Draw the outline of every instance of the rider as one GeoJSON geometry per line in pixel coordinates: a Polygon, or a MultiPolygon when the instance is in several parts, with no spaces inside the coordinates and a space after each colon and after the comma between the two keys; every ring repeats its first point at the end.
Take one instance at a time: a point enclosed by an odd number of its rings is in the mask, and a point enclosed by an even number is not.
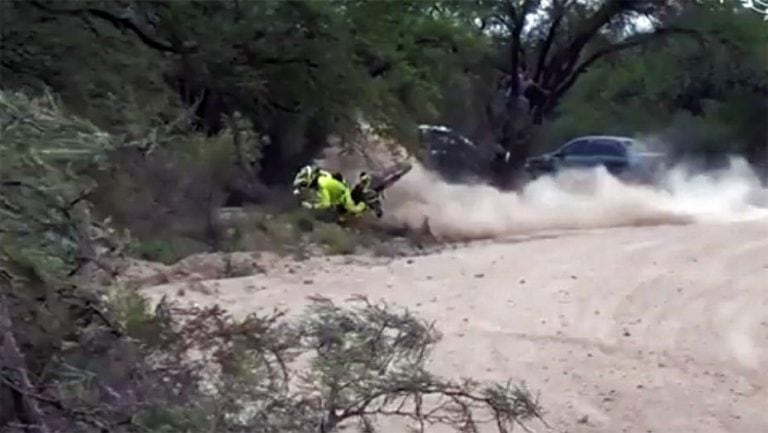
{"type": "Polygon", "coordinates": [[[351,190],[339,173],[334,174],[311,165],[301,167],[294,180],[293,185],[297,189],[293,192],[299,193],[301,189],[308,189],[316,192],[315,202],[302,201],[302,206],[311,209],[324,209],[335,208],[340,213],[346,212],[356,216],[368,209],[367,203],[363,200],[362,193],[369,187],[371,180],[370,176],[365,172],[361,172],[358,184],[351,190]]]}

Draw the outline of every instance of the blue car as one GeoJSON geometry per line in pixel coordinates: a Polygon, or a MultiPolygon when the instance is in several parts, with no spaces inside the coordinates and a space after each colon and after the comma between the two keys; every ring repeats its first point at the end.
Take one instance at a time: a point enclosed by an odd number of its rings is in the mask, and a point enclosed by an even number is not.
{"type": "Polygon", "coordinates": [[[646,183],[652,183],[659,171],[665,167],[665,154],[647,151],[640,142],[629,137],[596,135],[592,136],[583,136],[570,140],[555,151],[527,159],[525,165],[526,172],[534,179],[542,175],[553,174],[565,169],[588,169],[602,166],[611,174],[623,180],[646,183]]]}

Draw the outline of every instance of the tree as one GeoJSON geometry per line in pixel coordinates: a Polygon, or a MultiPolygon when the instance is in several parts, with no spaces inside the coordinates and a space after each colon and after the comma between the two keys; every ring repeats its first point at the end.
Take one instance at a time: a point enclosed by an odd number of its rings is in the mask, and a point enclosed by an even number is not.
{"type": "Polygon", "coordinates": [[[554,114],[543,140],[553,145],[576,135],[599,133],[660,136],[666,143],[664,150],[674,157],[696,158],[701,157],[715,163],[726,155],[741,154],[754,164],[764,165],[768,132],[761,121],[768,115],[764,101],[768,98],[768,74],[764,68],[766,57],[763,48],[768,41],[761,16],[746,9],[718,3],[707,6],[688,7],[676,17],[677,24],[703,35],[700,39],[678,38],[659,40],[627,50],[627,55],[595,66],[564,99],[561,107],[554,114]]]}
{"type": "Polygon", "coordinates": [[[491,123],[498,141],[512,153],[512,161],[520,162],[528,153],[525,143],[530,141],[531,128],[542,124],[544,118],[552,113],[581,76],[598,61],[660,37],[680,33],[690,35],[694,32],[675,25],[667,17],[674,13],[672,5],[658,2],[611,0],[599,2],[583,2],[572,0],[556,0],[548,3],[532,0],[482,2],[481,19],[484,28],[498,41],[499,53],[497,68],[500,72],[499,90],[506,93],[502,107],[488,107],[493,119],[491,123]],[[639,30],[632,24],[641,17],[650,23],[650,30],[639,30]],[[528,106],[520,103],[524,98],[528,106]],[[531,82],[524,83],[523,78],[531,82]]]}
{"type": "MultiPolygon", "coordinates": [[[[137,44],[162,56],[165,82],[177,91],[182,103],[190,107],[199,95],[203,98],[197,110],[198,127],[212,135],[224,129],[223,118],[239,112],[251,121],[257,135],[264,138],[261,179],[269,183],[285,181],[297,164],[305,162],[327,144],[329,133],[343,134],[356,128],[361,115],[373,124],[405,137],[415,135],[413,118],[428,115],[441,93],[438,83],[454,80],[464,64],[456,54],[473,35],[449,17],[436,13],[432,2],[415,1],[403,3],[355,1],[351,2],[294,0],[255,2],[220,1],[212,2],[88,2],[16,2],[14,12],[23,19],[36,16],[43,20],[60,22],[59,26],[110,25],[125,32],[137,44]]],[[[460,55],[470,57],[473,53],[464,51],[460,55]]]]}
{"type": "MultiPolygon", "coordinates": [[[[52,431],[33,383],[64,345],[77,338],[79,326],[102,322],[110,324],[94,305],[97,295],[79,289],[73,282],[86,263],[98,265],[111,272],[103,257],[116,250],[116,244],[110,242],[111,232],[108,226],[92,219],[87,197],[94,185],[82,173],[93,165],[103,162],[105,152],[111,144],[109,136],[82,119],[64,117],[56,108],[53,99],[31,100],[23,95],[1,92],[0,97],[0,118],[3,139],[0,145],[0,157],[2,161],[0,207],[3,217],[2,239],[0,259],[0,332],[2,336],[2,403],[19,422],[39,426],[42,431],[52,431]]],[[[5,412],[2,421],[8,423],[5,412]]]]}

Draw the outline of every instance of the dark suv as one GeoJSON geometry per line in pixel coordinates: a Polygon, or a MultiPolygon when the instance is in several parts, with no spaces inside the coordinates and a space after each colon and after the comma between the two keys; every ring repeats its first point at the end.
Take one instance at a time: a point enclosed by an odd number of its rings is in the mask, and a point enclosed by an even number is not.
{"type": "Polygon", "coordinates": [[[569,141],[553,152],[526,159],[525,168],[529,175],[534,178],[546,174],[554,174],[561,170],[566,169],[592,168],[602,166],[610,173],[624,180],[646,182],[653,182],[654,178],[658,171],[664,167],[664,154],[651,152],[644,149],[642,143],[632,138],[617,136],[582,136],[569,141]]]}
{"type": "Polygon", "coordinates": [[[419,125],[419,136],[424,150],[423,161],[425,167],[438,173],[447,181],[460,182],[487,177],[490,173],[492,163],[496,154],[500,152],[501,148],[488,145],[479,145],[457,132],[447,127],[438,125],[419,125]]]}

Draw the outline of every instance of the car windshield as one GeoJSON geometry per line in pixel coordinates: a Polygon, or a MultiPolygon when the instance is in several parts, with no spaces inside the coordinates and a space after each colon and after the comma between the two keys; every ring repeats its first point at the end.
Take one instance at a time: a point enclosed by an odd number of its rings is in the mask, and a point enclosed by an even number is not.
{"type": "Polygon", "coordinates": [[[646,144],[643,142],[636,140],[627,140],[627,146],[636,152],[648,152],[649,150],[646,144]]]}
{"type": "Polygon", "coordinates": [[[599,138],[590,140],[590,150],[592,155],[611,156],[621,157],[626,156],[628,144],[626,141],[622,140],[602,138],[599,138]]]}

